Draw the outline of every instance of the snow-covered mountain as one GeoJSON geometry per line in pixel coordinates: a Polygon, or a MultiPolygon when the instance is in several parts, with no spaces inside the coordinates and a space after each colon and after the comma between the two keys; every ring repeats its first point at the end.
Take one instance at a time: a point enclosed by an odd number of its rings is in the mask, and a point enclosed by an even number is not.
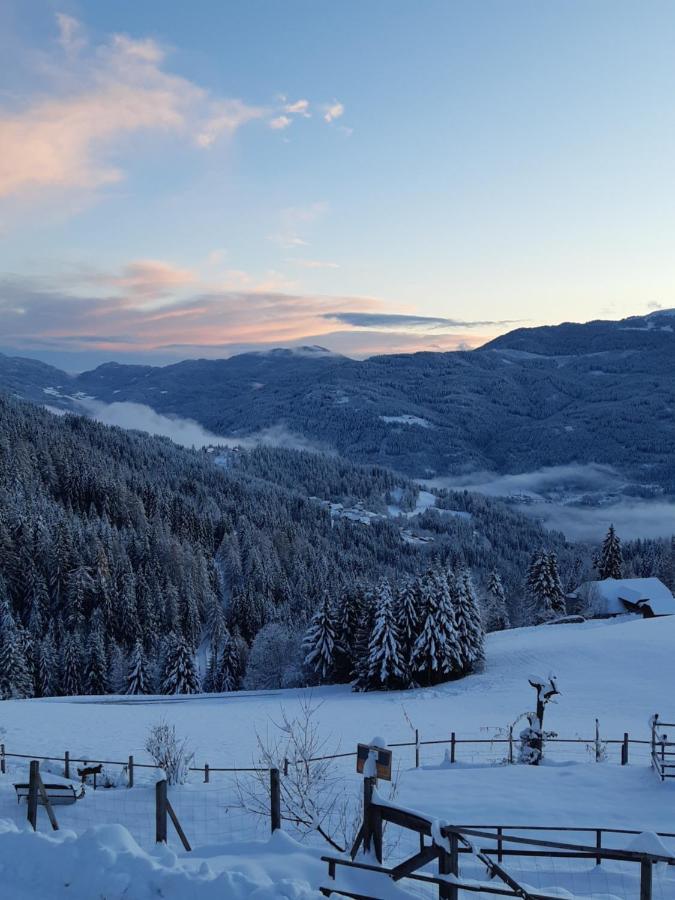
{"type": "Polygon", "coordinates": [[[640,485],[639,491],[675,493],[675,465],[671,451],[675,438],[675,312],[660,309],[648,315],[621,320],[517,329],[474,351],[388,355],[357,361],[315,347],[244,354],[223,360],[191,360],[164,367],[107,364],[74,377],[32,361],[0,358],[0,388],[58,407],[71,408],[78,392],[107,403],[129,402],[146,404],[162,414],[192,418],[218,435],[247,436],[278,425],[358,462],[379,464],[419,477],[454,475],[480,470],[502,473],[531,472],[545,467],[593,463],[617,468],[626,481],[640,485]]]}

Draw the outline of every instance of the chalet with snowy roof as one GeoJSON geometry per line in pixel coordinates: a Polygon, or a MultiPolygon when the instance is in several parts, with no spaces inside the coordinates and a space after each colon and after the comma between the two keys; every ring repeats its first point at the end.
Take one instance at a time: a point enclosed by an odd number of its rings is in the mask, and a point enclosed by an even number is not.
{"type": "Polygon", "coordinates": [[[675,598],[670,590],[656,577],[645,578],[609,579],[587,582],[566,596],[570,607],[574,607],[588,616],[600,618],[610,617],[632,613],[639,614],[646,618],[668,615],[675,615],[675,598]]]}

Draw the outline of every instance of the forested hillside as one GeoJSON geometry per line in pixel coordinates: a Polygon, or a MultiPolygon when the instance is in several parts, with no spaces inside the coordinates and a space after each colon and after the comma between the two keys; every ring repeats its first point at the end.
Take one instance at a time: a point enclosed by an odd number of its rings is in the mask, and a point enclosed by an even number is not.
{"type": "Polygon", "coordinates": [[[476,350],[438,353],[397,354],[354,360],[316,348],[248,353],[226,359],[189,360],[163,367],[107,364],[74,377],[30,360],[0,358],[0,386],[28,399],[77,410],[79,393],[106,403],[142,403],[165,415],[193,419],[217,435],[244,438],[278,428],[360,464],[384,466],[420,478],[437,475],[461,475],[478,470],[519,473],[557,465],[604,464],[618,470],[623,495],[675,494],[675,468],[670,450],[675,439],[672,410],[675,405],[675,338],[672,312],[662,311],[645,317],[515,330],[476,350]]]}
{"type": "MultiPolygon", "coordinates": [[[[57,416],[37,406],[0,396],[0,693],[25,695],[196,690],[202,674],[207,689],[229,689],[243,684],[300,683],[313,676],[301,644],[313,616],[326,607],[340,629],[339,610],[368,610],[368,626],[352,621],[364,653],[375,625],[373,599],[390,589],[397,603],[412,589],[419,622],[425,621],[425,579],[453,570],[449,585],[468,584],[471,603],[479,602],[490,628],[529,620],[524,583],[533,552],[545,549],[556,556],[564,589],[591,575],[591,549],[570,543],[498,503],[470,493],[441,492],[431,505],[419,505],[418,487],[384,469],[357,467],[333,456],[267,448],[244,451],[183,449],[165,439],[109,427],[78,416],[57,416]],[[324,502],[330,500],[374,511],[366,523],[332,514],[324,502]],[[504,592],[494,590],[496,577],[504,592]]],[[[645,542],[624,547],[624,557],[636,575],[666,573],[671,558],[664,543],[645,542]]],[[[353,657],[329,677],[355,678],[362,661],[353,657]]]]}
{"type": "Polygon", "coordinates": [[[3,615],[2,693],[50,694],[125,690],[134,666],[143,688],[172,690],[178,669],[194,669],[194,657],[208,645],[221,655],[229,634],[241,681],[246,652],[265,623],[284,623],[292,634],[300,637],[325,594],[336,599],[359,583],[368,585],[385,575],[395,584],[405,575],[425,572],[431,556],[441,565],[471,567],[480,587],[494,568],[502,572],[512,616],[518,617],[519,587],[532,545],[548,543],[568,561],[576,554],[558,535],[546,535],[537,525],[489,501],[463,494],[441,498],[438,503],[455,508],[451,515],[433,509],[416,518],[430,542],[410,543],[401,537],[408,520],[376,518],[368,526],[332,516],[308,495],[363,502],[383,509],[390,492],[413,506],[417,488],[385,471],[359,468],[331,457],[262,448],[248,453],[213,453],[185,450],[164,439],[107,427],[78,416],[56,416],[36,406],[2,397],[0,403],[0,566],[3,615]]]}

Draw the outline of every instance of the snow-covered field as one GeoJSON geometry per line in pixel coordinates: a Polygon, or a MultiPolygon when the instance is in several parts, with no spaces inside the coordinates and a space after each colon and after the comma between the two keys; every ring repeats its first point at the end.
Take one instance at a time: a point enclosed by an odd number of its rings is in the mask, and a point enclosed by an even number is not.
{"type": "MultiPolygon", "coordinates": [[[[556,704],[548,706],[546,726],[564,737],[592,739],[598,717],[601,737],[649,740],[649,717],[658,711],[665,721],[675,721],[675,619],[645,620],[626,618],[614,621],[520,629],[488,636],[486,671],[454,683],[408,692],[354,694],[346,687],[318,688],[312,694],[328,752],[346,752],[379,733],[390,743],[411,740],[416,727],[422,740],[493,736],[534,705],[528,675],[556,673],[561,694],[556,704]]],[[[25,765],[10,757],[7,776],[0,778],[0,818],[9,820],[0,836],[0,880],[16,886],[12,897],[160,896],[152,891],[125,893],[111,874],[117,865],[124,874],[128,862],[144,884],[159,879],[164,896],[307,897],[326,878],[317,843],[305,850],[278,836],[270,843],[237,845],[232,842],[266,837],[267,826],[236,807],[233,775],[214,775],[208,786],[197,772],[188,787],[172,789],[171,799],[196,850],[191,856],[179,851],[174,836],[169,840],[178,857],[154,849],[153,770],[136,770],[136,788],[91,792],[74,806],[57,808],[61,826],[84,836],[60,835],[59,844],[12,830],[24,824],[25,808],[16,804],[12,783],[25,777],[25,765]],[[106,858],[111,881],[89,893],[47,891],[44,886],[50,854],[61,859],[106,858]],[[127,833],[108,829],[83,834],[95,824],[123,823],[144,848],[137,847],[127,833]],[[15,860],[34,851],[37,862],[23,875],[15,860]],[[237,871],[241,876],[241,887],[224,887],[237,871]],[[284,859],[296,856],[296,864],[286,869],[284,859]],[[192,879],[189,894],[180,879],[192,879]]],[[[675,832],[675,782],[661,784],[648,766],[648,746],[631,746],[629,767],[619,767],[619,746],[607,746],[608,761],[595,763],[594,748],[581,744],[549,745],[547,764],[539,768],[498,765],[506,750],[504,744],[459,745],[455,766],[444,760],[447,744],[422,747],[420,769],[414,769],[414,748],[394,749],[394,761],[400,772],[397,802],[454,823],[596,827],[675,832]]],[[[147,759],[142,748],[148,727],[162,718],[174,724],[196,752],[195,765],[248,767],[257,760],[256,732],[274,734],[281,707],[294,716],[307,692],[281,691],[184,698],[90,698],[8,701],[0,706],[0,723],[7,752],[59,756],[67,749],[77,758],[124,760],[132,753],[137,763],[147,759]]],[[[568,896],[636,898],[635,884],[625,872],[614,872],[611,863],[598,867],[577,863],[576,880],[570,884],[567,860],[556,867],[514,868],[541,886],[567,886],[568,896]]],[[[654,898],[675,898],[675,882],[670,869],[656,874],[654,898]]],[[[352,757],[336,764],[345,777],[345,790],[359,795],[352,757]]],[[[53,879],[70,879],[65,861],[53,879]]],[[[383,896],[400,896],[391,886],[383,896]]]]}

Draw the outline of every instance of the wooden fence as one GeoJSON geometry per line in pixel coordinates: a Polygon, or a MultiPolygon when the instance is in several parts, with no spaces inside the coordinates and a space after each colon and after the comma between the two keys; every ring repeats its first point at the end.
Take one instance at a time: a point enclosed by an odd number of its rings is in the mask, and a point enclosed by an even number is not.
{"type": "MultiPolygon", "coordinates": [[[[546,739],[545,746],[572,745],[583,746],[597,763],[607,758],[606,748],[617,747],[619,764],[628,765],[631,755],[631,748],[643,748],[648,753],[651,746],[651,759],[659,774],[668,769],[674,772],[661,777],[675,777],[675,749],[675,743],[668,743],[667,736],[659,731],[669,725],[661,722],[656,715],[653,720],[652,731],[651,739],[633,738],[626,731],[621,738],[606,738],[601,736],[598,720],[595,720],[595,734],[588,738],[576,737],[572,738],[554,737],[546,739]]],[[[502,762],[510,764],[516,763],[519,739],[510,726],[501,736],[480,738],[458,736],[453,730],[447,737],[423,740],[419,730],[415,728],[415,740],[398,741],[387,744],[391,750],[408,748],[412,751],[411,758],[416,768],[420,768],[422,747],[445,746],[448,751],[448,761],[452,764],[463,761],[465,748],[483,750],[490,747],[503,747],[502,762]]],[[[5,773],[7,759],[32,760],[63,763],[63,777],[71,779],[71,764],[118,766],[126,773],[128,786],[133,788],[136,769],[159,769],[158,764],[137,762],[132,753],[122,760],[116,760],[75,757],[66,749],[61,756],[8,752],[4,743],[0,747],[0,773],[5,773]]],[[[211,775],[215,773],[267,773],[270,769],[253,766],[214,766],[206,762],[200,766],[191,766],[187,771],[202,774],[204,783],[209,783],[211,775]]],[[[356,758],[356,751],[314,757],[306,760],[282,760],[283,774],[288,775],[289,767],[320,761],[356,758]]]]}
{"type": "MultiPolygon", "coordinates": [[[[51,792],[60,785],[45,785],[40,774],[40,760],[32,759],[29,765],[29,781],[27,785],[19,785],[20,789],[28,787],[26,795],[27,819],[36,832],[38,824],[38,806],[43,806],[47,814],[53,830],[60,830],[53,806],[58,801],[51,792]]],[[[190,852],[192,848],[168,796],[168,785],[165,777],[155,783],[155,839],[157,843],[166,843],[168,839],[168,822],[171,821],[185,850],[190,852]]],[[[270,782],[270,820],[272,833],[281,828],[281,788],[280,773],[278,769],[273,768],[269,770],[270,782]]],[[[81,798],[73,795],[72,802],[78,802],[81,798]]]]}
{"type": "Polygon", "coordinates": [[[663,728],[675,728],[675,724],[660,721],[658,714],[655,714],[651,721],[651,757],[652,765],[662,781],[668,779],[675,778],[675,749],[675,742],[668,740],[668,734],[663,732],[663,728]]]}
{"type": "MultiPolygon", "coordinates": [[[[336,884],[337,868],[344,867],[380,873],[395,882],[407,879],[438,886],[439,900],[458,900],[459,891],[484,893],[527,900],[557,900],[553,896],[522,886],[502,865],[505,856],[564,859],[589,859],[600,865],[604,859],[639,865],[640,900],[653,900],[653,866],[657,863],[675,866],[675,857],[664,854],[613,849],[603,845],[603,834],[638,835],[640,831],[581,827],[481,825],[439,825],[423,815],[381,800],[375,791],[376,778],[364,778],[363,821],[350,854],[351,858],[323,856],[323,860],[328,863],[329,884],[320,889],[324,896],[337,894],[362,900],[378,900],[362,893],[355,893],[336,884]],[[420,843],[419,852],[393,867],[382,866],[383,828],[386,822],[418,834],[420,843]],[[462,880],[460,862],[462,854],[471,854],[486,867],[490,881],[462,880]],[[523,832],[542,832],[565,836],[571,832],[594,835],[594,844],[580,844],[558,839],[524,836],[523,832]],[[378,865],[355,861],[360,847],[367,853],[374,852],[378,865]],[[435,860],[438,866],[438,876],[419,871],[435,860]]],[[[675,838],[675,833],[659,833],[660,838],[675,838]]]]}

